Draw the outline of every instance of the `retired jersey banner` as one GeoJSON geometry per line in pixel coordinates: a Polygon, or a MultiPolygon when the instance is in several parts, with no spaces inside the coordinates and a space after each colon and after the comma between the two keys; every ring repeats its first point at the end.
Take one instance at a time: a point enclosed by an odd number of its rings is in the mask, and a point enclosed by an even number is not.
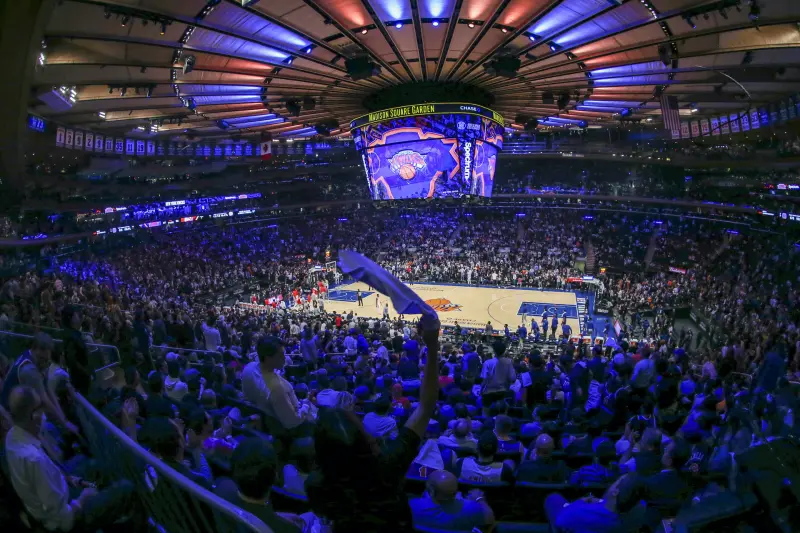
{"type": "Polygon", "coordinates": [[[104,136],[99,134],[95,134],[95,137],[94,142],[95,146],[94,151],[97,152],[103,152],[104,150],[105,145],[104,140],[104,136]]]}
{"type": "Polygon", "coordinates": [[[75,149],[79,149],[82,150],[84,149],[83,140],[83,132],[81,131],[76,131],[74,135],[74,145],[75,149]]]}
{"type": "Polygon", "coordinates": [[[700,124],[702,136],[708,136],[709,134],[709,123],[707,119],[701,119],[700,124]]]}
{"type": "Polygon", "coordinates": [[[108,153],[113,153],[114,151],[114,138],[112,137],[106,137],[105,144],[105,152],[108,153]]]}
{"type": "Polygon", "coordinates": [[[680,130],[682,139],[686,139],[690,138],[690,134],[689,123],[687,122],[681,122],[680,130]]]}
{"type": "Polygon", "coordinates": [[[136,143],[136,155],[141,156],[145,155],[145,141],[141,140],[137,140],[136,143]]]}
{"type": "Polygon", "coordinates": [[[740,118],[738,113],[734,113],[730,115],[730,121],[729,121],[732,134],[733,133],[737,133],[740,131],[739,122],[739,118],[740,118]]]}
{"type": "Polygon", "coordinates": [[[65,143],[65,133],[66,131],[64,127],[58,127],[56,131],[56,146],[61,147],[63,147],[65,143]]]}
{"type": "Polygon", "coordinates": [[[698,122],[699,121],[692,121],[691,124],[691,135],[694,139],[694,137],[699,137],[700,135],[700,126],[698,122]]]}
{"type": "Polygon", "coordinates": [[[88,131],[85,135],[85,149],[88,151],[93,151],[94,149],[94,137],[93,133],[89,132],[88,131]]]}
{"type": "Polygon", "coordinates": [[[65,137],[65,141],[64,143],[65,147],[70,149],[73,147],[74,135],[74,131],[70,129],[67,129],[66,132],[65,137]]]}
{"type": "Polygon", "coordinates": [[[716,136],[720,134],[720,130],[719,126],[720,126],[718,118],[714,117],[711,120],[711,134],[716,136]]]}
{"type": "Polygon", "coordinates": [[[728,116],[726,115],[722,115],[724,116],[719,117],[720,125],[720,133],[723,134],[729,134],[730,130],[728,122],[728,116]]]}
{"type": "Polygon", "coordinates": [[[758,110],[754,109],[750,111],[749,117],[750,123],[750,127],[753,129],[759,129],[760,126],[759,121],[759,115],[758,110]]]}
{"type": "Polygon", "coordinates": [[[749,118],[749,114],[746,112],[741,115],[741,121],[742,131],[746,132],[750,130],[749,118]]]}
{"type": "Polygon", "coordinates": [[[146,154],[149,156],[154,156],[155,154],[155,142],[153,141],[147,141],[146,144],[146,154]]]}

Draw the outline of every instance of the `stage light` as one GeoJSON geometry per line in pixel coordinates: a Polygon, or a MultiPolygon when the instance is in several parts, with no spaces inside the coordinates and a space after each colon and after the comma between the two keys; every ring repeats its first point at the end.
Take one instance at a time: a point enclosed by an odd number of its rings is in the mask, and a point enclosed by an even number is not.
{"type": "Polygon", "coordinates": [[[98,116],[103,119],[107,118],[106,117],[106,113],[104,111],[100,111],[99,113],[98,111],[98,116]]]}
{"type": "Polygon", "coordinates": [[[403,23],[401,22],[396,22],[395,24],[395,28],[397,29],[401,29],[403,27],[403,23]]]}
{"type": "Polygon", "coordinates": [[[698,109],[696,108],[692,108],[691,111],[692,115],[693,114],[698,112],[698,109]]]}
{"type": "Polygon", "coordinates": [[[125,96],[126,96],[127,91],[127,87],[122,87],[120,90],[120,96],[124,97],[125,96]]]}
{"type": "Polygon", "coordinates": [[[308,46],[310,47],[306,48],[305,52],[306,54],[310,54],[312,52],[313,48],[314,47],[308,46]]]}
{"type": "Polygon", "coordinates": [[[291,65],[293,61],[293,57],[289,56],[284,62],[288,65],[291,65]]]}
{"type": "Polygon", "coordinates": [[[528,34],[530,35],[528,36],[530,41],[534,41],[536,40],[536,36],[532,34],[528,34]]]}
{"type": "Polygon", "coordinates": [[[361,31],[361,34],[364,35],[368,33],[368,29],[367,28],[363,28],[361,31]]]}
{"type": "Polygon", "coordinates": [[[128,15],[126,15],[122,17],[121,22],[121,26],[124,27],[125,27],[130,20],[130,16],[128,15]]]}
{"type": "Polygon", "coordinates": [[[501,31],[504,33],[508,33],[508,29],[506,28],[501,28],[501,31]]]}
{"type": "Polygon", "coordinates": [[[472,29],[473,28],[475,27],[475,23],[473,22],[469,22],[468,25],[468,27],[472,29]]]}
{"type": "Polygon", "coordinates": [[[432,24],[434,27],[438,27],[440,23],[438,20],[434,20],[432,23],[432,24]]]}
{"type": "Polygon", "coordinates": [[[160,35],[165,35],[167,26],[166,22],[162,22],[161,25],[160,35]]]}

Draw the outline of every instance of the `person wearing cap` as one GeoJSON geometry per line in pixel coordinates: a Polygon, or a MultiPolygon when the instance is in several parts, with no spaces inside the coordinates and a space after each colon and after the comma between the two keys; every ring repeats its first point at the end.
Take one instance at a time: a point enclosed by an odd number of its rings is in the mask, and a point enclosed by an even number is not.
{"type": "Polygon", "coordinates": [[[276,372],[284,367],[285,363],[283,343],[277,338],[273,336],[266,336],[258,339],[257,348],[258,361],[247,364],[242,373],[242,387],[246,400],[254,404],[268,415],[274,417],[280,423],[282,427],[298,437],[307,436],[313,431],[313,425],[308,422],[312,417],[306,406],[301,406],[292,386],[285,378],[276,372]]]}
{"type": "Polygon", "coordinates": [[[474,528],[483,528],[494,524],[495,517],[482,492],[478,490],[470,491],[466,498],[460,498],[458,492],[458,479],[451,473],[440,469],[430,474],[427,481],[425,494],[419,498],[414,498],[409,501],[412,513],[413,522],[415,526],[450,531],[470,531],[474,528]]]}

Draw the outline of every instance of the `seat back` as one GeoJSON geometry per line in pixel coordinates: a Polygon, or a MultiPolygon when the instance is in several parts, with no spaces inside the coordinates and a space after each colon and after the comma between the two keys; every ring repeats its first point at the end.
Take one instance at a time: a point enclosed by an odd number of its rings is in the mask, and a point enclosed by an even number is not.
{"type": "Polygon", "coordinates": [[[514,486],[504,482],[496,483],[481,483],[459,480],[459,489],[465,497],[471,490],[476,489],[482,491],[486,499],[498,520],[505,516],[509,515],[513,510],[514,492],[514,486]]]}
{"type": "Polygon", "coordinates": [[[515,488],[514,515],[518,518],[525,521],[544,522],[548,522],[544,512],[544,502],[548,495],[558,492],[562,494],[571,487],[566,484],[542,483],[517,482],[515,488]]]}

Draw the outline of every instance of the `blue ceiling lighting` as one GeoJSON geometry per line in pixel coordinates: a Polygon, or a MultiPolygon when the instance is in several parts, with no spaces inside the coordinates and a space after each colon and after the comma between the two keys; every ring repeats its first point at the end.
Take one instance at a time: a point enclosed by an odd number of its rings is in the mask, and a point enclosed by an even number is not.
{"type": "MultiPolygon", "coordinates": [[[[426,0],[423,2],[418,2],[418,7],[421,18],[436,18],[440,19],[444,17],[448,14],[452,13],[455,1],[456,0],[426,0]]],[[[402,18],[402,16],[398,16],[394,18],[402,18]]]]}
{"type": "Polygon", "coordinates": [[[432,24],[434,27],[438,27],[440,23],[439,22],[438,20],[434,20],[432,23],[432,24]]]}
{"type": "Polygon", "coordinates": [[[229,103],[254,103],[261,102],[260,94],[256,94],[252,95],[229,95],[207,96],[197,96],[193,98],[198,105],[211,105],[229,103]]]}
{"type": "Polygon", "coordinates": [[[394,25],[395,28],[397,29],[401,29],[403,27],[403,23],[401,22],[396,22],[394,25]]]}
{"type": "Polygon", "coordinates": [[[239,123],[256,121],[273,119],[277,117],[273,112],[268,114],[253,115],[231,118],[227,119],[229,123],[234,124],[239,124],[239,123]]]}
{"type": "Polygon", "coordinates": [[[593,106],[623,107],[630,107],[638,105],[641,102],[637,101],[630,101],[608,100],[602,100],[588,99],[584,101],[584,105],[593,106]]]}
{"type": "Polygon", "coordinates": [[[599,113],[616,113],[621,111],[623,109],[620,107],[607,107],[595,106],[579,105],[575,108],[579,111],[599,113]]]}
{"type": "Polygon", "coordinates": [[[543,35],[556,31],[573,23],[577,20],[583,19],[606,8],[607,4],[605,0],[565,0],[560,4],[544,16],[529,30],[536,34],[543,35]]]}
{"type": "Polygon", "coordinates": [[[611,76],[621,74],[634,74],[645,73],[655,71],[663,71],[665,68],[661,61],[650,61],[652,62],[639,63],[630,65],[593,69],[592,73],[596,76],[600,76],[607,75],[611,76]]]}
{"type": "MultiPolygon", "coordinates": [[[[234,124],[230,125],[237,128],[248,128],[279,124],[284,123],[286,119],[280,118],[274,118],[267,120],[258,120],[246,122],[238,122],[234,124]]],[[[233,122],[229,120],[228,122],[233,122]]]]}
{"type": "MultiPolygon", "coordinates": [[[[563,46],[567,47],[572,47],[593,39],[599,39],[606,35],[622,30],[626,27],[641,22],[641,11],[634,3],[630,2],[622,6],[609,12],[603,14],[595,18],[591,21],[580,25],[570,30],[561,36],[557,38],[557,42],[563,46]]],[[[601,2],[598,4],[606,4],[602,7],[607,7],[607,3],[601,2]]]]}

